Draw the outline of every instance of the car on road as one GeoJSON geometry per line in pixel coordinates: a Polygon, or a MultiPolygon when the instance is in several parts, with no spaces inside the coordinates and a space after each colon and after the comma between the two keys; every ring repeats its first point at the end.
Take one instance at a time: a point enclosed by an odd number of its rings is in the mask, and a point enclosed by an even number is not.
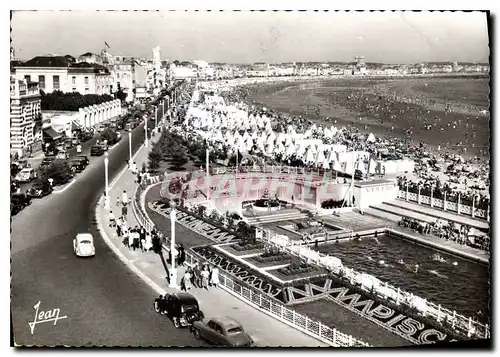
{"type": "Polygon", "coordinates": [[[30,182],[36,178],[38,176],[37,175],[36,171],[32,168],[31,168],[25,167],[27,168],[23,168],[20,172],[19,171],[15,177],[15,180],[19,182],[30,182]]]}
{"type": "Polygon", "coordinates": [[[90,154],[92,156],[99,156],[103,155],[105,151],[104,150],[101,145],[95,145],[91,147],[90,154]]]}
{"type": "Polygon", "coordinates": [[[200,309],[199,304],[195,297],[188,293],[176,293],[172,294],[166,294],[164,298],[157,298],[154,303],[154,310],[158,313],[162,313],[167,315],[172,320],[173,324],[176,328],[191,326],[194,322],[203,318],[204,314],[200,309]]]}
{"type": "Polygon", "coordinates": [[[57,153],[56,158],[59,159],[65,160],[69,159],[69,155],[67,151],[66,150],[62,150],[57,153]]]}
{"type": "Polygon", "coordinates": [[[53,192],[53,188],[51,184],[50,184],[48,180],[40,179],[38,179],[33,182],[33,184],[31,188],[27,190],[27,195],[31,197],[32,198],[41,198],[50,194],[53,192]]]}
{"type": "Polygon", "coordinates": [[[42,168],[45,166],[48,166],[52,164],[56,159],[56,157],[54,156],[48,156],[44,158],[40,164],[39,167],[42,168]]]}
{"type": "Polygon", "coordinates": [[[132,131],[133,127],[133,124],[131,123],[127,123],[125,126],[125,131],[132,131]]]}
{"type": "Polygon", "coordinates": [[[15,193],[11,195],[11,203],[15,204],[18,207],[22,209],[26,207],[31,204],[31,197],[23,193],[15,193]]]}
{"type": "Polygon", "coordinates": [[[88,164],[88,158],[87,160],[83,159],[80,157],[75,157],[70,161],[70,165],[73,170],[77,173],[84,171],[88,164]]]}
{"type": "Polygon", "coordinates": [[[217,346],[232,347],[251,347],[254,343],[252,339],[244,330],[241,324],[237,321],[229,317],[218,317],[216,318],[206,318],[193,322],[191,329],[196,339],[203,339],[217,346]]]}
{"type": "Polygon", "coordinates": [[[78,257],[91,257],[95,256],[95,249],[93,237],[90,233],[78,233],[73,240],[73,244],[74,252],[78,257]]]}
{"type": "Polygon", "coordinates": [[[88,156],[83,155],[79,155],[74,158],[77,159],[81,161],[86,165],[88,165],[90,162],[89,158],[88,157],[88,156]]]}

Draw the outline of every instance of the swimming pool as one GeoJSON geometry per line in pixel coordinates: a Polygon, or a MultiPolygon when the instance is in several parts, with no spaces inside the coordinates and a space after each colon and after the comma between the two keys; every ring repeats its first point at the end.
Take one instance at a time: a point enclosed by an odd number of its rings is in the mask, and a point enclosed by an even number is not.
{"type": "Polygon", "coordinates": [[[449,254],[439,252],[444,261],[437,261],[434,256],[437,251],[431,248],[421,246],[399,238],[382,235],[377,238],[369,237],[343,242],[323,245],[319,245],[319,251],[341,259],[344,265],[360,272],[365,272],[404,290],[412,293],[468,317],[477,317],[482,323],[488,323],[490,291],[489,280],[489,267],[478,263],[471,262],[449,254]],[[417,263],[418,269],[414,268],[417,263]]]}

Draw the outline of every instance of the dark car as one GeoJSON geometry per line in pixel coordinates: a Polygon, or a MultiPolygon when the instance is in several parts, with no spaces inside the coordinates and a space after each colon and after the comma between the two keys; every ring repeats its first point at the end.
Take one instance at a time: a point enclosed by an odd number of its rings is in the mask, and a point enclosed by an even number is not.
{"type": "Polygon", "coordinates": [[[231,347],[251,347],[253,344],[253,340],[244,330],[241,324],[237,321],[229,317],[220,317],[216,318],[206,318],[194,322],[191,329],[197,339],[203,338],[209,342],[218,346],[231,347]]]}
{"type": "Polygon", "coordinates": [[[11,195],[11,203],[22,209],[28,206],[31,202],[31,197],[23,193],[15,193],[11,195]]]}
{"type": "Polygon", "coordinates": [[[27,194],[32,198],[41,198],[48,195],[53,192],[53,188],[50,184],[48,180],[38,179],[33,182],[33,183],[32,187],[27,191],[27,194]]]}
{"type": "Polygon", "coordinates": [[[88,165],[90,162],[89,158],[87,156],[83,155],[79,155],[74,158],[77,159],[81,161],[86,165],[88,165]]]}
{"type": "Polygon", "coordinates": [[[155,311],[158,313],[166,314],[172,321],[176,328],[191,326],[194,322],[204,318],[204,313],[200,310],[198,302],[193,295],[186,293],[176,293],[174,294],[166,294],[164,298],[159,298],[155,299],[154,306],[155,311]]]}
{"type": "Polygon", "coordinates": [[[45,166],[48,166],[52,164],[56,159],[56,157],[54,156],[48,156],[44,158],[40,164],[39,167],[42,168],[45,166]]]}
{"type": "Polygon", "coordinates": [[[98,145],[95,145],[91,147],[90,154],[92,156],[99,156],[103,155],[105,151],[102,146],[98,145]]]}
{"type": "Polygon", "coordinates": [[[79,173],[83,171],[87,166],[88,164],[88,160],[85,156],[84,159],[80,157],[76,157],[71,160],[70,165],[75,172],[79,173]]]}

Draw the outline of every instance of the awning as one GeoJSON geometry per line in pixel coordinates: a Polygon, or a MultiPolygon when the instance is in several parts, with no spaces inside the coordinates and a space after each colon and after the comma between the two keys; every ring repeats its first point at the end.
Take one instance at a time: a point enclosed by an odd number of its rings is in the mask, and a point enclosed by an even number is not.
{"type": "Polygon", "coordinates": [[[71,131],[81,130],[79,129],[81,129],[81,125],[75,121],[72,121],[71,126],[71,131]]]}
{"type": "Polygon", "coordinates": [[[48,127],[50,128],[43,129],[43,135],[53,140],[56,140],[62,137],[61,134],[57,133],[52,127],[48,127]]]}

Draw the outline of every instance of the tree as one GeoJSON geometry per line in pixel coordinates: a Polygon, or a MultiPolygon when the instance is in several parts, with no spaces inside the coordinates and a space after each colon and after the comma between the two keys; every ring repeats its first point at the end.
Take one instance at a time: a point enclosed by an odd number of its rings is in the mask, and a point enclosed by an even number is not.
{"type": "Polygon", "coordinates": [[[46,179],[53,178],[53,185],[63,184],[69,181],[73,176],[73,172],[67,160],[54,160],[50,165],[44,166],[40,170],[40,175],[42,179],[46,179]]]}
{"type": "Polygon", "coordinates": [[[188,162],[188,158],[186,154],[183,150],[174,150],[176,151],[172,151],[170,158],[170,162],[174,168],[180,168],[185,164],[188,162]]]}
{"type": "Polygon", "coordinates": [[[115,93],[115,97],[121,101],[122,102],[124,102],[126,99],[128,95],[120,89],[121,90],[119,90],[115,93]]]}
{"type": "Polygon", "coordinates": [[[118,137],[116,132],[114,130],[110,129],[106,129],[101,135],[101,140],[107,140],[107,143],[112,145],[118,141],[118,137]]]}
{"type": "Polygon", "coordinates": [[[162,157],[162,154],[160,150],[156,145],[148,155],[149,159],[149,169],[152,171],[154,171],[159,168],[162,157]]]}

